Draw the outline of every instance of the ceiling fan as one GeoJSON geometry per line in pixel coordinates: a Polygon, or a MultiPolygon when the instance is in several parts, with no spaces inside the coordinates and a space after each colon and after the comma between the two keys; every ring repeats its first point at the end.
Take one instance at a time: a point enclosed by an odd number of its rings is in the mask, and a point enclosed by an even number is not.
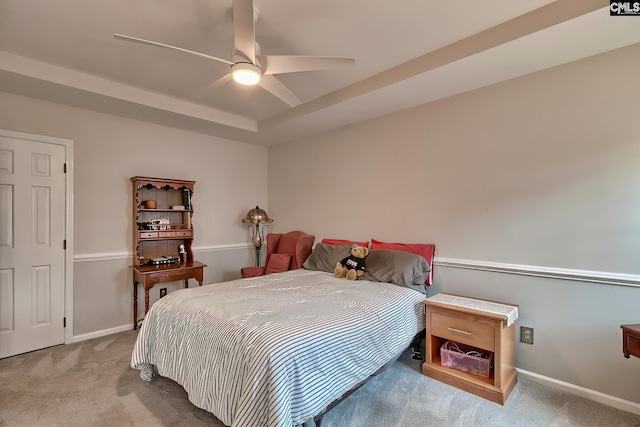
{"type": "Polygon", "coordinates": [[[208,85],[202,93],[220,86],[232,80],[245,85],[258,85],[291,106],[301,105],[301,101],[273,75],[278,74],[322,70],[349,67],[355,64],[354,58],[284,55],[262,55],[255,39],[255,23],[257,15],[252,0],[232,0],[234,35],[234,51],[230,60],[220,58],[174,46],[120,34],[113,34],[116,39],[171,49],[221,62],[230,65],[230,73],[208,85]]]}

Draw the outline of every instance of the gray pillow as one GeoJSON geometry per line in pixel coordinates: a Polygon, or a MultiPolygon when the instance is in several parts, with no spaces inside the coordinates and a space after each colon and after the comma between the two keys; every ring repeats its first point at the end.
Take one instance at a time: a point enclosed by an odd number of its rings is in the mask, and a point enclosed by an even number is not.
{"type": "Polygon", "coordinates": [[[423,293],[427,293],[425,282],[431,270],[423,256],[399,250],[372,250],[366,259],[366,270],[362,278],[371,281],[392,283],[401,286],[405,286],[423,293]]]}
{"type": "Polygon", "coordinates": [[[351,245],[341,245],[325,244],[320,242],[315,245],[311,254],[303,264],[303,268],[313,270],[333,273],[338,262],[350,255],[351,251],[351,245]]]}

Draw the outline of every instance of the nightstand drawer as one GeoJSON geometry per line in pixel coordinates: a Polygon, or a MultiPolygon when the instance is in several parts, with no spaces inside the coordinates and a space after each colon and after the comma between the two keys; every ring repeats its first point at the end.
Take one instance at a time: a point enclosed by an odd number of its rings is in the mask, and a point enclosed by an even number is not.
{"type": "Polygon", "coordinates": [[[640,357],[640,337],[636,336],[629,335],[627,338],[627,343],[629,351],[629,354],[638,357],[640,357]]]}
{"type": "Polygon", "coordinates": [[[620,325],[623,330],[623,353],[626,358],[628,358],[631,356],[640,357],[640,324],[633,325],[620,325]]]}
{"type": "Polygon", "coordinates": [[[495,335],[494,327],[488,324],[477,322],[470,320],[434,312],[430,312],[431,319],[429,334],[435,336],[458,342],[491,351],[495,351],[494,345],[495,335]]]}

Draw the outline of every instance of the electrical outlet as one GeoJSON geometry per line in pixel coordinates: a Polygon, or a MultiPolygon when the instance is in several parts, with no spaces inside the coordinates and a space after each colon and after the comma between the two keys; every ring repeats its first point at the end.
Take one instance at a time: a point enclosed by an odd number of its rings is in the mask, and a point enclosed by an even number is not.
{"type": "Polygon", "coordinates": [[[167,288],[160,288],[160,298],[165,297],[167,294],[167,288]]]}
{"type": "Polygon", "coordinates": [[[523,343],[529,344],[533,344],[534,342],[534,329],[531,327],[521,326],[520,329],[520,341],[523,343]]]}

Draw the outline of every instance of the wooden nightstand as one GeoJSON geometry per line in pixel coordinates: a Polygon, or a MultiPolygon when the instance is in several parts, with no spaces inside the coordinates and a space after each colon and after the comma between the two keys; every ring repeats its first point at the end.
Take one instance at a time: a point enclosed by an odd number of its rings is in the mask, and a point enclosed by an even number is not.
{"type": "Polygon", "coordinates": [[[635,324],[631,325],[620,325],[623,330],[623,354],[625,358],[630,358],[630,356],[640,357],[640,324],[635,324]]]}
{"type": "Polygon", "coordinates": [[[517,374],[514,363],[515,355],[515,320],[517,316],[517,305],[507,304],[445,294],[438,294],[424,301],[426,308],[426,350],[425,361],[422,366],[422,373],[443,382],[497,403],[504,404],[517,381],[517,374]],[[440,350],[446,340],[475,347],[484,351],[493,353],[494,367],[488,378],[442,366],[440,350]]]}

